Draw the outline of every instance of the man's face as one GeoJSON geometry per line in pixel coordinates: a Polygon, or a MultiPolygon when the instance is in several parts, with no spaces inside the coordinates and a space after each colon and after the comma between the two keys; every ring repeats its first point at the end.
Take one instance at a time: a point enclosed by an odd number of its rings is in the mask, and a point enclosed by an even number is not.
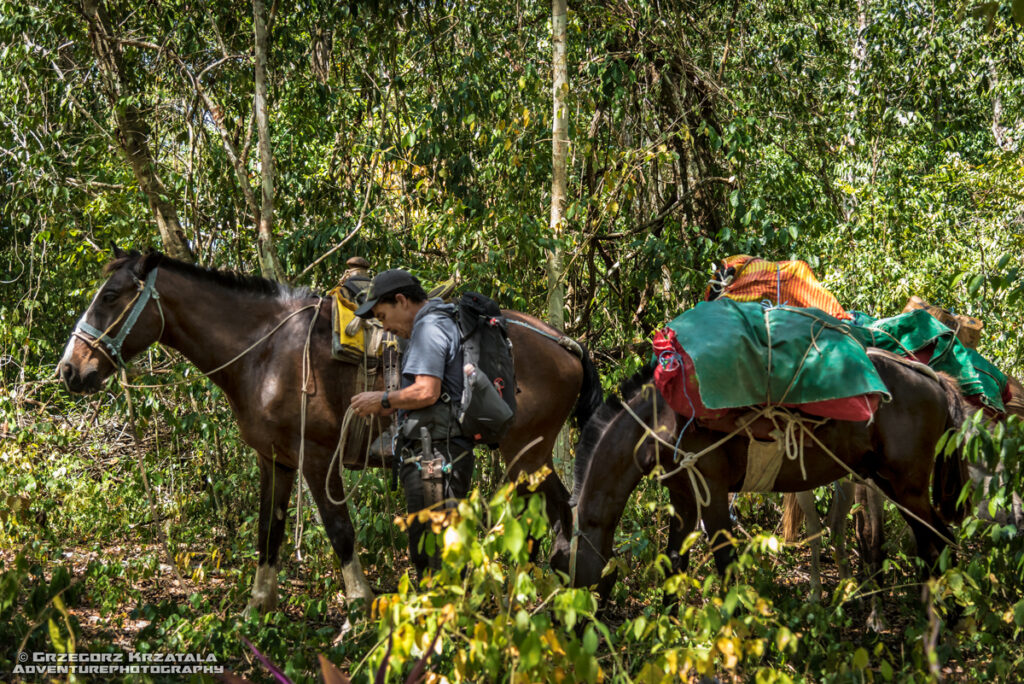
{"type": "Polygon", "coordinates": [[[374,306],[372,311],[374,316],[381,324],[385,330],[406,339],[411,336],[413,321],[418,310],[403,294],[397,294],[395,303],[379,303],[374,306]]]}

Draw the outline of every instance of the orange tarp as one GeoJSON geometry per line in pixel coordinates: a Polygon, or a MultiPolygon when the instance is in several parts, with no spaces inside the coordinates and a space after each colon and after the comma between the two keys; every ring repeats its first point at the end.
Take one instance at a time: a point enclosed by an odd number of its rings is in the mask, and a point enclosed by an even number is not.
{"type": "Polygon", "coordinates": [[[797,260],[774,262],[746,255],[734,255],[723,260],[722,271],[732,266],[736,272],[725,286],[720,296],[743,302],[768,300],[774,304],[785,304],[797,307],[815,307],[840,320],[849,320],[853,317],[847,313],[832,294],[823,288],[806,262],[797,260]]]}

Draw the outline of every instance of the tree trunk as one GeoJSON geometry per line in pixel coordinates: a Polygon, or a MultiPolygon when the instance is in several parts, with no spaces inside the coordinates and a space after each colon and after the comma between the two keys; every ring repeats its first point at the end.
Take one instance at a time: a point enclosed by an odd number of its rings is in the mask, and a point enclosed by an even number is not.
{"type": "Polygon", "coordinates": [[[273,237],[274,201],[274,161],[271,146],[267,107],[266,68],[268,41],[265,17],[265,6],[263,0],[253,0],[255,39],[255,108],[260,152],[262,187],[262,203],[259,217],[257,249],[262,273],[265,277],[284,282],[285,278],[273,237]]]}
{"type": "MultiPolygon", "coordinates": [[[[565,290],[562,275],[562,248],[557,242],[561,237],[563,229],[563,212],[567,190],[567,172],[568,124],[566,97],[568,89],[567,79],[566,36],[567,13],[566,0],[552,0],[553,89],[552,158],[552,175],[550,221],[551,237],[555,242],[547,252],[548,314],[550,324],[560,330],[564,330],[564,302],[565,290]]],[[[554,445],[552,460],[557,470],[566,469],[569,462],[568,428],[563,426],[554,445]]]]}
{"type": "Polygon", "coordinates": [[[187,243],[173,203],[168,197],[165,187],[156,172],[156,165],[148,144],[149,128],[139,107],[122,101],[123,87],[126,83],[120,45],[113,38],[100,0],[83,0],[82,10],[88,22],[90,39],[97,64],[102,75],[105,94],[110,102],[117,126],[116,137],[122,152],[129,163],[141,190],[146,197],[156,222],[165,252],[174,258],[194,263],[194,256],[187,243]]]}
{"type": "MultiPolygon", "coordinates": [[[[842,182],[849,188],[856,188],[857,180],[855,168],[857,149],[861,143],[855,136],[856,121],[860,104],[860,78],[867,61],[867,0],[858,0],[858,23],[852,46],[847,86],[847,124],[848,128],[844,141],[847,151],[848,163],[841,175],[842,182]]],[[[844,222],[849,225],[853,220],[857,205],[855,194],[844,192],[842,209],[844,222]]]]}
{"type": "MultiPolygon", "coordinates": [[[[551,237],[556,241],[560,239],[563,227],[563,212],[566,195],[567,175],[566,167],[568,142],[568,123],[565,99],[567,94],[566,29],[567,17],[566,0],[552,0],[553,87],[552,162],[552,178],[550,219],[551,237]]],[[[562,281],[562,260],[561,247],[556,243],[547,251],[548,308],[549,322],[558,329],[564,329],[564,285],[562,281]]]]}

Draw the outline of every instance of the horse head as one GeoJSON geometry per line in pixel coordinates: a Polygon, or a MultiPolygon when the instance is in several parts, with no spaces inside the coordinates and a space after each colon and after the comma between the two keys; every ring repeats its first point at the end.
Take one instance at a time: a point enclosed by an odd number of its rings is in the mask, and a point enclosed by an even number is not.
{"type": "Polygon", "coordinates": [[[560,530],[555,541],[551,561],[552,567],[569,575],[572,586],[597,586],[601,596],[607,596],[616,579],[615,573],[603,575],[603,570],[613,555],[614,533],[629,495],[642,477],[670,456],[663,449],[657,450],[648,430],[664,439],[676,433],[678,419],[651,384],[654,368],[652,364],[646,367],[620,386],[621,398],[612,395],[584,427],[575,455],[575,478],[571,503],[574,512],[572,530],[560,530]]]}
{"type": "Polygon", "coordinates": [[[158,252],[142,256],[138,251],[125,252],[115,247],[112,261],[103,270],[110,275],[94,296],[92,302],[76,324],[58,366],[58,375],[70,392],[91,394],[99,390],[105,381],[118,367],[159,339],[162,331],[162,313],[155,287],[156,267],[162,257],[158,252]]]}

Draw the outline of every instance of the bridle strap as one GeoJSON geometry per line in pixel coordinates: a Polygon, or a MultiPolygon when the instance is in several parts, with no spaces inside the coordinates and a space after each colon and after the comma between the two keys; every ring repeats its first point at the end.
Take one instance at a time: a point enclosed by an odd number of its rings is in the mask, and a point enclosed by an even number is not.
{"type": "MultiPolygon", "coordinates": [[[[139,291],[106,331],[102,331],[85,321],[85,315],[77,322],[74,334],[84,332],[94,339],[86,341],[96,349],[98,344],[104,344],[110,352],[109,356],[117,361],[117,365],[124,366],[125,362],[121,354],[121,349],[124,341],[135,325],[145,306],[151,298],[159,304],[159,295],[155,287],[155,282],[158,268],[154,268],[148,275],[145,282],[138,281],[139,291]],[[108,335],[110,331],[124,316],[127,311],[127,317],[117,335],[112,338],[108,335]]],[[[161,319],[163,314],[161,306],[161,319]]]]}

